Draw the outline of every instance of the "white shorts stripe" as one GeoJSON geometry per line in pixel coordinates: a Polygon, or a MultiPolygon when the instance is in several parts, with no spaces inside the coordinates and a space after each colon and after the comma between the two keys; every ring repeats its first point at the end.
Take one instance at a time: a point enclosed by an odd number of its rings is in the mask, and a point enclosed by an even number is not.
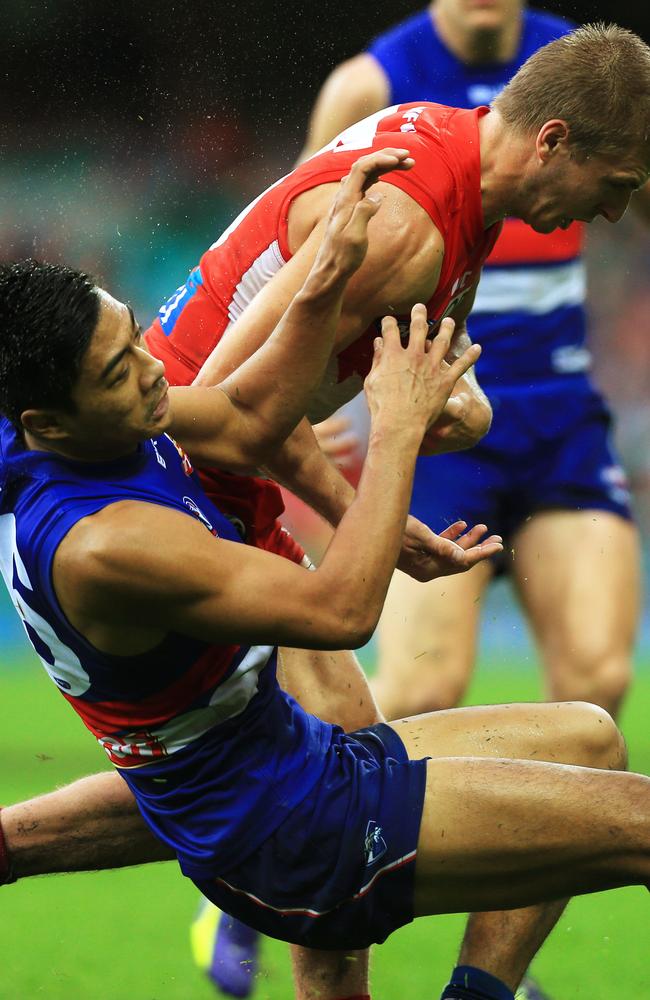
{"type": "Polygon", "coordinates": [[[415,859],[417,851],[415,850],[379,869],[372,877],[359,891],[349,898],[339,901],[336,906],[329,909],[320,911],[305,907],[280,908],[266,902],[255,895],[232,885],[220,876],[214,880],[235,894],[245,896],[257,905],[282,915],[304,915],[314,917],[318,917],[326,915],[345,903],[354,902],[360,899],[369,892],[379,877],[406,864],[415,859]]]}

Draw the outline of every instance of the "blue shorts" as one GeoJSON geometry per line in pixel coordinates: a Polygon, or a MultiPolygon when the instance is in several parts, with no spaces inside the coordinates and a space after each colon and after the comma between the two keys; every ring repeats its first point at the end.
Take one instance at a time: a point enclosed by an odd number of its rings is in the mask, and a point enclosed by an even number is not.
{"type": "Polygon", "coordinates": [[[336,734],[322,779],[302,803],[292,811],[267,841],[241,864],[211,880],[194,880],[201,892],[223,910],[268,936],[319,949],[361,949],[385,940],[396,928],[412,920],[415,861],[426,782],[426,760],[410,761],[400,737],[388,725],[380,724],[349,734],[336,734]]]}
{"type": "Polygon", "coordinates": [[[471,524],[485,522],[492,532],[501,533],[507,540],[535,512],[552,509],[611,511],[627,519],[631,517],[626,479],[610,442],[611,417],[606,404],[584,376],[564,377],[531,386],[486,389],[494,410],[493,426],[481,443],[468,451],[418,459],[410,512],[437,532],[459,518],[471,524]]]}

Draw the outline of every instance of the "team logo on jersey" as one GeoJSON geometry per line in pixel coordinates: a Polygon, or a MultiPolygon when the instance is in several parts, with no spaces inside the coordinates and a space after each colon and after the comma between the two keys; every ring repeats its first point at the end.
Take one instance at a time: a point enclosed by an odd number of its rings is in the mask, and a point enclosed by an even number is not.
{"type": "Polygon", "coordinates": [[[168,435],[170,440],[181,458],[182,466],[184,472],[186,476],[190,476],[193,472],[193,467],[189,457],[175,439],[168,435]]]}
{"type": "Polygon", "coordinates": [[[193,498],[186,496],[183,497],[183,502],[194,515],[205,525],[212,535],[217,536],[217,531],[198,506],[193,498]]]}
{"type": "Polygon", "coordinates": [[[167,468],[165,460],[158,450],[157,445],[157,441],[151,438],[151,443],[153,447],[156,457],[157,461],[163,468],[167,468]]]}
{"type": "Polygon", "coordinates": [[[367,824],[364,841],[364,852],[366,867],[373,865],[385,855],[387,851],[387,845],[382,835],[382,827],[373,820],[369,820],[367,824]]]}
{"type": "Polygon", "coordinates": [[[405,119],[405,124],[400,126],[400,132],[415,132],[416,128],[415,123],[426,108],[422,107],[415,107],[417,108],[412,108],[403,113],[402,118],[405,119]]]}

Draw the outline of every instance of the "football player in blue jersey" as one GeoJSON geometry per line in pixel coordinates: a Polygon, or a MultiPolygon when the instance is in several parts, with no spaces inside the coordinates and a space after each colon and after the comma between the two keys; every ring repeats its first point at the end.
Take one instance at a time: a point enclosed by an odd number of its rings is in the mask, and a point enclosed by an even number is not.
{"type": "MultiPolygon", "coordinates": [[[[519,221],[506,220],[503,233],[483,272],[469,322],[469,333],[485,347],[476,372],[494,410],[492,427],[481,443],[468,452],[418,459],[411,512],[435,530],[455,517],[486,521],[507,539],[508,560],[483,564],[461,578],[422,586],[398,572],[393,580],[380,625],[378,675],[373,690],[387,719],[457,705],[466,691],[474,665],[482,597],[497,572],[509,571],[539,647],[546,673],[549,698],[590,700],[616,715],[630,683],[632,650],[639,616],[639,540],[630,509],[626,478],[611,443],[610,411],[589,375],[582,226],[576,222],[552,236],[538,235],[519,221]]],[[[424,99],[463,108],[490,103],[533,51],[574,27],[561,17],[527,8],[521,0],[437,0],[373,40],[366,50],[334,69],[315,103],[303,158],[313,154],[353,122],[395,103],[424,99]]],[[[462,961],[488,969],[511,982],[559,917],[560,906],[541,915],[521,911],[504,920],[473,916],[461,952],[462,961]]],[[[650,190],[647,186],[632,201],[650,218],[650,190]]],[[[528,983],[528,997],[542,996],[528,983]]]]}
{"type": "MultiPolygon", "coordinates": [[[[369,176],[404,161],[402,154],[383,151],[354,168],[335,207],[323,248],[304,285],[265,344],[216,388],[168,388],[162,364],[145,350],[133,312],[78,271],[27,261],[0,269],[0,571],[45,670],[99,741],[131,790],[151,831],[176,854],[183,873],[216,903],[264,933],[322,952],[365,949],[414,917],[473,908],[511,907],[623,885],[650,883],[650,778],[625,772],[625,743],[607,712],[589,704],[512,705],[449,710],[347,733],[308,714],[276,683],[274,643],[340,649],[365,642],[377,621],[401,544],[415,464],[424,436],[481,352],[475,344],[444,366],[455,324],[448,318],[430,341],[425,306],[414,306],[406,344],[394,317],[385,318],[365,387],[371,419],[369,452],[357,493],[316,572],[247,545],[203,491],[190,460],[246,469],[294,428],[327,364],[345,283],[366,252],[365,229],[378,203],[360,195],[369,176]],[[304,323],[317,326],[320,342],[302,366],[275,385],[299,348],[304,323]]],[[[460,967],[455,997],[513,997],[509,988],[484,972],[460,967]]],[[[447,554],[444,570],[482,561],[501,549],[497,538],[447,554]]],[[[330,1000],[369,1000],[349,983],[358,973],[349,961],[330,1000]]],[[[298,962],[298,995],[313,1000],[319,984],[303,982],[298,962]]],[[[6,840],[21,832],[7,809],[6,840]]]]}

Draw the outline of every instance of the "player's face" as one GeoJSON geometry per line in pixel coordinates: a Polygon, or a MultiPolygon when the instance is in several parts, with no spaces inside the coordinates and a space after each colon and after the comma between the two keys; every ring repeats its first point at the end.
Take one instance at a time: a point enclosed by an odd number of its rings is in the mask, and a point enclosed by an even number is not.
{"type": "Polygon", "coordinates": [[[549,163],[539,172],[536,183],[532,185],[528,202],[522,213],[522,218],[538,232],[547,233],[559,228],[565,229],[575,220],[589,223],[599,216],[612,223],[618,222],[626,211],[632,194],[645,183],[648,177],[648,167],[642,154],[628,153],[615,158],[599,156],[558,158],[549,163]]]}
{"type": "Polygon", "coordinates": [[[142,334],[130,308],[100,289],[100,314],[98,323],[82,363],[79,378],[73,394],[76,411],[70,419],[71,436],[82,451],[99,458],[127,453],[140,441],[163,432],[171,421],[168,396],[168,384],[164,376],[164,365],[149,354],[142,340],[142,334]]]}
{"type": "Polygon", "coordinates": [[[493,33],[501,31],[508,27],[519,18],[524,5],[523,0],[436,0],[435,9],[440,11],[449,23],[454,24],[458,31],[473,33],[493,33]]]}

